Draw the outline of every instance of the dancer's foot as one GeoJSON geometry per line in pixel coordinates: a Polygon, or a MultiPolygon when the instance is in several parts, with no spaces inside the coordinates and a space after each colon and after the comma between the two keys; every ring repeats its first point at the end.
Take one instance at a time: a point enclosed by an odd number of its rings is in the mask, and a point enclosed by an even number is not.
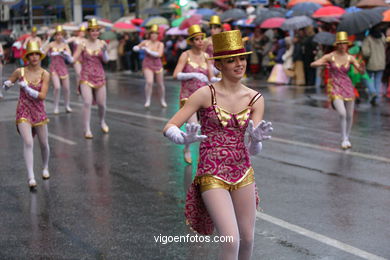
{"type": "Polygon", "coordinates": [[[344,139],[346,140],[343,140],[341,144],[341,148],[344,150],[346,150],[352,147],[350,141],[348,139],[344,139]]]}
{"type": "Polygon", "coordinates": [[[33,179],[29,179],[28,181],[28,185],[31,191],[35,190],[35,189],[37,186],[37,184],[34,178],[33,179]]]}
{"type": "Polygon", "coordinates": [[[376,106],[377,104],[377,96],[376,95],[372,96],[372,97],[370,101],[370,103],[372,106],[376,106]]]}
{"type": "Polygon", "coordinates": [[[109,133],[109,129],[108,125],[104,122],[102,122],[101,125],[101,129],[104,134],[105,134],[109,133]]]}
{"type": "Polygon", "coordinates": [[[86,130],[84,135],[85,139],[93,139],[93,136],[90,130],[87,131],[86,130]]]}
{"type": "Polygon", "coordinates": [[[44,169],[42,173],[42,177],[45,181],[46,180],[50,178],[50,174],[48,169],[44,169]]]}
{"type": "Polygon", "coordinates": [[[56,109],[55,107],[53,112],[56,116],[57,115],[59,114],[59,110],[57,106],[56,109]]]}
{"type": "Polygon", "coordinates": [[[186,147],[183,151],[184,155],[184,161],[189,164],[192,164],[192,161],[191,152],[189,148],[187,150],[186,147]]]}
{"type": "Polygon", "coordinates": [[[148,101],[146,101],[144,105],[145,108],[149,108],[150,106],[150,100],[148,101]]]}
{"type": "Polygon", "coordinates": [[[166,108],[167,106],[167,104],[165,100],[162,100],[160,101],[161,107],[166,108]]]}
{"type": "Polygon", "coordinates": [[[66,113],[72,113],[72,111],[73,111],[69,105],[65,107],[66,113]]]}

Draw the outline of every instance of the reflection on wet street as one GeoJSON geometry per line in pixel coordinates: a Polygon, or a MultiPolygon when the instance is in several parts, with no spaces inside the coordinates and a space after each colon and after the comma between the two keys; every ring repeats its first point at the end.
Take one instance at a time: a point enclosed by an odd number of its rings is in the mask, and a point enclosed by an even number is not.
{"type": "MultiPolygon", "coordinates": [[[[162,135],[162,126],[178,109],[179,83],[168,78],[166,82],[167,89],[168,109],[161,109],[155,95],[150,110],[143,107],[143,79],[136,75],[131,76],[119,73],[108,73],[107,121],[111,131],[107,136],[100,131],[96,108],[92,113],[93,140],[84,139],[82,129],[82,101],[73,88],[72,99],[73,114],[53,115],[52,92],[45,104],[51,121],[49,125],[51,154],[50,165],[51,178],[43,181],[40,175],[41,165],[39,145],[35,143],[35,174],[38,185],[36,192],[29,192],[22,148],[22,141],[16,131],[14,121],[18,92],[11,89],[0,103],[0,150],[2,170],[0,177],[0,206],[1,210],[0,245],[0,259],[216,259],[218,246],[212,243],[156,243],[155,236],[177,236],[196,235],[185,225],[184,212],[185,191],[195,176],[198,146],[192,145],[193,165],[186,164],[183,159],[183,147],[171,144],[162,135]]],[[[265,143],[263,151],[252,159],[263,212],[258,214],[255,233],[254,259],[389,259],[390,169],[390,102],[384,100],[378,107],[372,107],[363,100],[356,108],[351,140],[353,147],[350,151],[341,151],[337,115],[321,90],[290,86],[268,86],[262,81],[247,80],[247,84],[264,94],[266,106],[265,119],[273,122],[274,128],[273,139],[265,143]]],[[[12,68],[6,68],[5,72],[7,76],[12,68]]]]}

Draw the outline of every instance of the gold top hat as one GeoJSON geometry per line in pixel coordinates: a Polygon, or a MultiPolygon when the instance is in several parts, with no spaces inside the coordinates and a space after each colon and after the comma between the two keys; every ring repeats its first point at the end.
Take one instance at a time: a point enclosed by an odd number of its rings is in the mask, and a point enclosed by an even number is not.
{"type": "Polygon", "coordinates": [[[37,27],[35,26],[33,26],[31,30],[33,33],[37,32],[37,27]]]}
{"type": "Polygon", "coordinates": [[[55,29],[54,35],[55,34],[59,33],[64,34],[65,32],[63,29],[62,25],[57,25],[55,29]]]}
{"type": "Polygon", "coordinates": [[[159,32],[159,28],[157,24],[153,24],[150,28],[149,32],[152,33],[158,33],[159,32]]]}
{"type": "Polygon", "coordinates": [[[213,48],[214,50],[213,57],[208,59],[219,59],[232,57],[244,55],[252,53],[252,51],[247,52],[245,49],[242,38],[241,32],[238,30],[228,31],[219,33],[212,36],[213,48]]]}
{"type": "Polygon", "coordinates": [[[210,20],[209,25],[217,25],[221,26],[221,20],[219,16],[215,15],[214,15],[212,16],[211,16],[210,20]]]}
{"type": "Polygon", "coordinates": [[[87,28],[88,30],[93,29],[100,29],[101,27],[102,26],[98,25],[98,23],[96,19],[97,18],[93,18],[89,20],[88,21],[88,28],[87,28]]]}
{"type": "Polygon", "coordinates": [[[188,35],[189,35],[186,40],[187,40],[188,45],[189,44],[191,39],[197,36],[203,36],[204,39],[205,37],[205,33],[202,32],[200,25],[196,24],[191,26],[188,28],[188,35]]]}
{"type": "Polygon", "coordinates": [[[42,60],[45,56],[45,55],[41,50],[38,41],[30,41],[29,43],[28,41],[26,52],[23,56],[23,60],[27,61],[27,56],[32,53],[36,53],[40,54],[40,60],[42,60]]]}
{"type": "Polygon", "coordinates": [[[341,31],[336,33],[336,40],[334,44],[335,45],[342,43],[349,43],[347,44],[351,45],[351,42],[349,41],[347,32],[341,31]]]}
{"type": "Polygon", "coordinates": [[[79,31],[84,32],[86,31],[86,28],[83,24],[79,29],[79,31]]]}

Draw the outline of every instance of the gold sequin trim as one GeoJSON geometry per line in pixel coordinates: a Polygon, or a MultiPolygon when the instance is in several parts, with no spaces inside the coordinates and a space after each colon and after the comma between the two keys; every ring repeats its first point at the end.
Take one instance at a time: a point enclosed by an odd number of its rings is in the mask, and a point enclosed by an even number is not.
{"type": "Polygon", "coordinates": [[[40,122],[33,124],[27,119],[25,118],[21,118],[17,120],[16,119],[16,124],[24,123],[28,123],[33,127],[41,126],[47,124],[50,120],[47,118],[44,120],[40,122]]]}
{"type": "Polygon", "coordinates": [[[180,108],[184,107],[185,103],[187,102],[188,98],[185,98],[180,100],[180,105],[179,103],[180,108]]]}
{"type": "Polygon", "coordinates": [[[99,86],[93,84],[88,81],[82,80],[80,81],[80,85],[84,84],[89,86],[90,87],[95,89],[100,88],[104,86],[104,84],[99,86]]]}

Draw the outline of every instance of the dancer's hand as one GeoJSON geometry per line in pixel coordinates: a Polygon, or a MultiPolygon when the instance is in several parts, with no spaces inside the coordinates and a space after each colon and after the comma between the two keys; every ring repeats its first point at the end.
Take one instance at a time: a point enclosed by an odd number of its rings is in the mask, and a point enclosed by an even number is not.
{"type": "Polygon", "coordinates": [[[194,72],[194,77],[199,80],[205,83],[208,83],[209,81],[208,77],[206,75],[202,73],[196,72],[194,72]]]}
{"type": "Polygon", "coordinates": [[[27,82],[23,80],[19,80],[17,83],[21,89],[26,89],[24,88],[28,87],[28,83],[27,82]]]}
{"type": "Polygon", "coordinates": [[[51,51],[50,56],[57,56],[62,54],[59,52],[52,52],[51,51]]]}
{"type": "Polygon", "coordinates": [[[272,124],[271,122],[266,122],[263,119],[255,129],[253,120],[250,120],[248,126],[248,132],[251,138],[251,142],[262,142],[262,141],[270,139],[271,137],[269,134],[273,131],[272,124]]]}
{"type": "Polygon", "coordinates": [[[221,79],[221,78],[213,76],[210,81],[210,83],[215,83],[220,81],[221,79]]]}
{"type": "Polygon", "coordinates": [[[17,82],[19,83],[18,84],[22,90],[23,89],[30,97],[37,99],[39,96],[39,92],[36,90],[35,90],[28,86],[27,82],[22,80],[17,82]]]}
{"type": "Polygon", "coordinates": [[[138,52],[140,51],[140,47],[137,45],[133,47],[133,51],[138,52]]]}
{"type": "Polygon", "coordinates": [[[177,144],[190,144],[196,142],[200,142],[207,138],[207,136],[203,135],[198,135],[198,132],[200,128],[200,125],[195,123],[188,123],[186,126],[186,133],[182,131],[176,126],[171,126],[165,133],[165,135],[168,139],[177,144]]]}
{"type": "Polygon", "coordinates": [[[14,84],[9,80],[7,80],[3,83],[2,88],[3,89],[6,91],[11,88],[14,84]]]}
{"type": "Polygon", "coordinates": [[[150,55],[154,57],[159,58],[160,56],[158,52],[154,51],[151,50],[145,47],[144,49],[145,51],[146,52],[150,55]]]}

